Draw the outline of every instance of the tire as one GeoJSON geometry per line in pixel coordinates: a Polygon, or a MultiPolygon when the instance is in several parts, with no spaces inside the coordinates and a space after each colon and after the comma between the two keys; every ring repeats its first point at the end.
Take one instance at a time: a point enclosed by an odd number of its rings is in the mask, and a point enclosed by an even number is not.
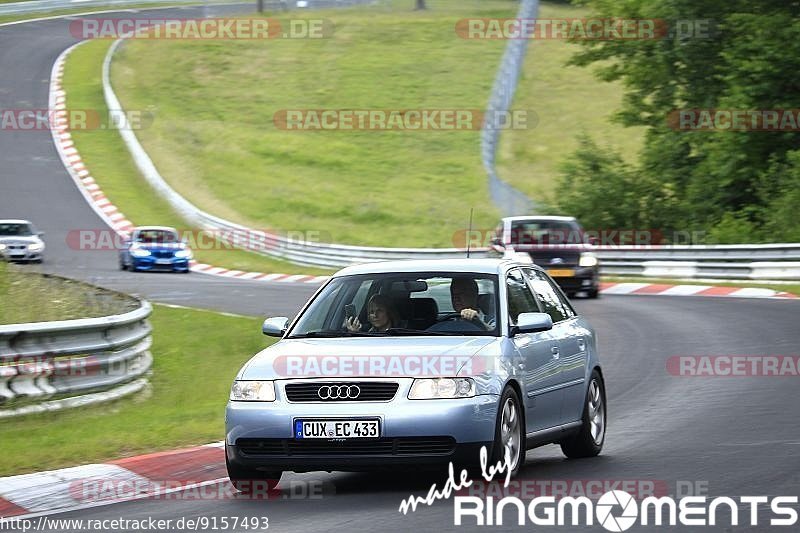
{"type": "Polygon", "coordinates": [[[239,491],[246,494],[252,494],[261,491],[273,490],[278,485],[282,472],[266,472],[254,469],[231,464],[226,457],[226,467],[231,484],[239,491]]]}
{"type": "Polygon", "coordinates": [[[524,415],[518,395],[512,387],[507,386],[500,399],[495,429],[495,437],[492,449],[492,454],[487,469],[499,462],[505,463],[505,454],[506,444],[511,444],[511,477],[515,476],[524,464],[526,452],[525,445],[525,426],[524,415]]]}
{"type": "Polygon", "coordinates": [[[567,458],[583,458],[596,456],[601,452],[605,439],[607,413],[606,406],[606,397],[604,383],[598,371],[594,370],[591,376],[583,409],[582,424],[576,434],[567,440],[561,442],[561,450],[567,458]]]}
{"type": "Polygon", "coordinates": [[[599,289],[593,289],[588,291],[587,292],[587,298],[592,299],[597,299],[599,296],[599,289]]]}
{"type": "Polygon", "coordinates": [[[121,260],[120,259],[119,266],[120,270],[125,271],[128,269],[124,262],[121,260]]]}

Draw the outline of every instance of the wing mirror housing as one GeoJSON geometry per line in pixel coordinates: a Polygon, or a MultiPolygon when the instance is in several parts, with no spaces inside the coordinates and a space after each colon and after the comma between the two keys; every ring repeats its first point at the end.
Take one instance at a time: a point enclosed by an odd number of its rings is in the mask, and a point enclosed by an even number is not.
{"type": "Polygon", "coordinates": [[[517,319],[517,324],[512,327],[512,336],[521,333],[533,333],[551,330],[553,327],[552,317],[546,313],[520,313],[517,319]]]}
{"type": "Polygon", "coordinates": [[[272,337],[283,337],[289,325],[289,319],[286,317],[276,317],[272,318],[268,318],[263,322],[262,329],[263,334],[272,337]]]}

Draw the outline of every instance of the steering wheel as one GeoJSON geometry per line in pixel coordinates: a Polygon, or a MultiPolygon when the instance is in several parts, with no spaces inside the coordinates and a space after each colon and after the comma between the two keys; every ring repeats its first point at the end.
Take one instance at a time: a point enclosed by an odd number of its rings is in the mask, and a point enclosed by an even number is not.
{"type": "Polygon", "coordinates": [[[463,318],[460,313],[449,313],[442,317],[438,322],[427,328],[427,331],[465,331],[464,326],[467,326],[466,331],[487,331],[487,328],[477,316],[470,320],[463,318]]]}

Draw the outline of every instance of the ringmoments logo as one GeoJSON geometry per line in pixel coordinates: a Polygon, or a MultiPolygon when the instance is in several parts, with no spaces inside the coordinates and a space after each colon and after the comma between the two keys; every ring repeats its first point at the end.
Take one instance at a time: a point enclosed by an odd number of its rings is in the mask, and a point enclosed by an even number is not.
{"type": "Polygon", "coordinates": [[[689,496],[677,500],[671,497],[648,497],[638,502],[628,491],[613,490],[603,494],[596,503],[586,497],[565,497],[557,500],[554,496],[535,497],[527,503],[515,496],[504,497],[496,501],[493,497],[458,496],[454,497],[454,525],[459,526],[489,526],[502,525],[516,521],[517,525],[552,526],[593,526],[595,522],[608,531],[617,532],[625,531],[637,524],[644,526],[680,525],[700,527],[721,525],[730,526],[795,526],[798,521],[798,496],[744,496],[737,498],[723,497],[689,496]]]}

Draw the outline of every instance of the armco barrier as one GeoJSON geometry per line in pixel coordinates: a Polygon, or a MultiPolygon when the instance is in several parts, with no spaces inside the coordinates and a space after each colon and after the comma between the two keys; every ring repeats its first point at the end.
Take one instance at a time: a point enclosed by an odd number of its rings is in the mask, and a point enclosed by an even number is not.
{"type": "Polygon", "coordinates": [[[49,322],[0,325],[0,418],[107,401],[142,389],[148,383],[144,377],[151,367],[152,357],[149,351],[151,344],[151,327],[147,319],[153,309],[147,301],[140,301],[139,308],[123,314],[94,318],[49,322]]]}

